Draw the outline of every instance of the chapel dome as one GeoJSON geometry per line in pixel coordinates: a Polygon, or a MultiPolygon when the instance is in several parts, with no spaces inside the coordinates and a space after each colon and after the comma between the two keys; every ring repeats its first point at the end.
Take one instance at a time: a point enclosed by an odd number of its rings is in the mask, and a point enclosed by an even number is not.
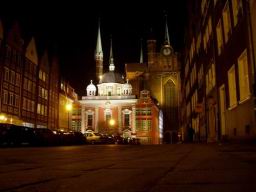
{"type": "Polygon", "coordinates": [[[87,93],[87,96],[95,96],[96,94],[96,86],[92,83],[92,79],[91,82],[87,87],[86,89],[87,93]]]}
{"type": "Polygon", "coordinates": [[[124,81],[121,75],[122,74],[117,73],[113,71],[109,71],[109,72],[104,73],[99,83],[124,83],[124,81]]]}

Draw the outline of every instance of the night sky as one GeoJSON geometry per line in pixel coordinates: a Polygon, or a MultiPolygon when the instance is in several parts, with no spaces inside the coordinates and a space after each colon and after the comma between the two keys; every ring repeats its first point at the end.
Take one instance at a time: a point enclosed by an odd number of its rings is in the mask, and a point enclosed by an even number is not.
{"type": "Polygon", "coordinates": [[[32,35],[36,37],[40,55],[44,47],[49,47],[50,50],[56,50],[60,58],[60,66],[62,75],[75,89],[79,96],[85,95],[86,87],[95,76],[95,66],[94,55],[96,43],[98,23],[99,16],[101,21],[101,30],[104,58],[104,70],[108,70],[109,47],[110,37],[112,34],[113,44],[113,51],[116,69],[124,75],[124,64],[130,62],[139,62],[140,46],[140,39],[143,38],[144,51],[146,51],[146,40],[150,33],[151,29],[158,42],[159,47],[164,41],[165,12],[168,16],[168,20],[170,39],[172,45],[176,51],[181,51],[183,44],[184,24],[186,8],[185,7],[185,0],[157,1],[139,3],[139,1],[92,1],[77,1],[73,0],[68,2],[59,1],[59,3],[55,3],[44,1],[33,1],[33,3],[22,3],[18,1],[2,4],[0,8],[0,17],[7,25],[15,20],[19,22],[24,37],[32,35]]]}

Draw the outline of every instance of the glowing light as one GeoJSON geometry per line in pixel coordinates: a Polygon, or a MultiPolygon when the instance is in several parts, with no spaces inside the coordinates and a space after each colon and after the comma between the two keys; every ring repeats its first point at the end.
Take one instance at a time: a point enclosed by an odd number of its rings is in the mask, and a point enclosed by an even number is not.
{"type": "Polygon", "coordinates": [[[73,104],[70,103],[66,104],[66,109],[67,111],[71,111],[72,109],[72,105],[73,104]]]}
{"type": "Polygon", "coordinates": [[[7,121],[7,117],[4,115],[0,115],[0,121],[7,121]]]}
{"type": "Polygon", "coordinates": [[[110,126],[114,126],[115,124],[115,120],[114,119],[110,119],[109,122],[110,126]]]}
{"type": "Polygon", "coordinates": [[[100,81],[102,79],[102,75],[100,75],[99,77],[100,81]]]}

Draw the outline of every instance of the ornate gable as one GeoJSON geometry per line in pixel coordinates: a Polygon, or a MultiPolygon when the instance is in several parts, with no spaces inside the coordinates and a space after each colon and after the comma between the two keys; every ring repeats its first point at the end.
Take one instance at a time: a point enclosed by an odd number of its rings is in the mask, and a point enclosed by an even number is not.
{"type": "Polygon", "coordinates": [[[24,43],[24,41],[21,37],[20,29],[18,23],[16,22],[12,27],[7,36],[7,43],[12,47],[20,51],[22,51],[22,47],[24,43]]]}
{"type": "Polygon", "coordinates": [[[37,53],[35,40],[34,37],[32,37],[26,49],[26,50],[25,54],[26,58],[33,62],[33,63],[37,65],[38,63],[38,57],[37,53]]]}

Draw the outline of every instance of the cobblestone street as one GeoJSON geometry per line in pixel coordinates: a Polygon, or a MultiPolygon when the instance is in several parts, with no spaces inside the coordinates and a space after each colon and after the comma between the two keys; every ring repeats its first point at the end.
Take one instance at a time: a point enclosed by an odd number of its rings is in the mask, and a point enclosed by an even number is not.
{"type": "Polygon", "coordinates": [[[256,182],[255,172],[256,168],[256,150],[255,145],[224,145],[210,144],[206,145],[190,144],[180,144],[176,145],[134,146],[112,145],[92,145],[42,148],[4,148],[0,149],[0,191],[17,191],[21,192],[36,191],[73,191],[155,191],[190,192],[194,191],[198,192],[205,191],[210,192],[247,191],[256,191],[255,181],[256,182]]]}

